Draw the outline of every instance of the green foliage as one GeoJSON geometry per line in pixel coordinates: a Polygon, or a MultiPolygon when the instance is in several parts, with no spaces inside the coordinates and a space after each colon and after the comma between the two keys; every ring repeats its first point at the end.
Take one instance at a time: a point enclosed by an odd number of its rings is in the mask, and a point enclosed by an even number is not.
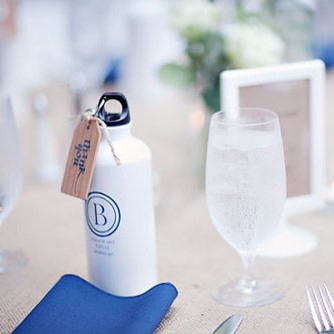
{"type": "Polygon", "coordinates": [[[195,83],[196,74],[194,70],[188,65],[179,64],[173,63],[169,63],[160,67],[158,71],[158,75],[160,79],[164,82],[177,87],[186,87],[194,83],[195,83]]]}
{"type": "Polygon", "coordinates": [[[203,100],[210,111],[215,112],[220,110],[220,86],[219,77],[212,82],[212,84],[206,85],[203,89],[201,93],[203,100]]]}
{"type": "MultiPolygon", "coordinates": [[[[164,82],[179,87],[193,86],[200,91],[201,96],[207,107],[214,112],[220,110],[220,72],[230,69],[264,66],[279,63],[287,58],[286,45],[295,50],[303,37],[302,30],[306,30],[304,21],[310,22],[310,14],[296,7],[297,0],[286,1],[263,0],[261,10],[251,11],[245,5],[246,1],[237,1],[235,5],[232,20],[226,20],[225,7],[216,1],[196,0],[179,0],[172,14],[172,20],[175,28],[185,43],[184,54],[185,58],[182,63],[171,63],[163,65],[158,72],[159,78],[164,82]],[[298,18],[298,25],[293,23],[294,18],[298,18]],[[291,12],[291,18],[287,14],[291,12]]],[[[299,54],[294,52],[290,58],[296,61],[295,54],[300,55],[305,48],[307,41],[301,45],[299,54]]]]}
{"type": "Polygon", "coordinates": [[[230,68],[231,61],[227,55],[224,45],[224,38],[219,32],[210,32],[205,35],[197,36],[193,39],[188,41],[185,50],[188,60],[186,64],[170,63],[161,66],[158,71],[159,78],[164,82],[179,87],[186,87],[195,84],[200,87],[202,96],[207,107],[213,111],[218,111],[220,107],[219,90],[219,76],[222,70],[230,68]]]}

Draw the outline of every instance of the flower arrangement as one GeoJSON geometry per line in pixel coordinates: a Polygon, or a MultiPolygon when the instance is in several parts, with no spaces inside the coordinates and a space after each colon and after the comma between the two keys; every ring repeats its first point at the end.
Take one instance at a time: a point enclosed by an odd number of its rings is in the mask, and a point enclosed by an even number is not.
{"type": "Polygon", "coordinates": [[[285,43],[279,34],[261,16],[247,13],[241,7],[237,8],[236,14],[233,20],[225,16],[223,8],[220,3],[201,0],[183,0],[177,4],[172,13],[172,24],[184,41],[185,49],[183,62],[164,64],[159,70],[159,76],[164,82],[183,87],[192,86],[199,90],[204,101],[209,110],[216,111],[220,109],[219,92],[219,75],[223,70],[230,69],[262,66],[283,62],[285,53],[285,43]]]}

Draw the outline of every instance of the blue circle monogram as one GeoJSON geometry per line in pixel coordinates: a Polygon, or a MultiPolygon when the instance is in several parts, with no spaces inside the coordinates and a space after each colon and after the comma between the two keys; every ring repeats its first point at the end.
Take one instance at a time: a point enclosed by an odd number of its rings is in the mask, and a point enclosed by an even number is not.
{"type": "Polygon", "coordinates": [[[120,209],[115,201],[109,196],[100,192],[90,192],[86,201],[85,210],[87,223],[90,230],[96,235],[100,237],[106,237],[114,233],[117,229],[120,223],[121,217],[120,209]]]}

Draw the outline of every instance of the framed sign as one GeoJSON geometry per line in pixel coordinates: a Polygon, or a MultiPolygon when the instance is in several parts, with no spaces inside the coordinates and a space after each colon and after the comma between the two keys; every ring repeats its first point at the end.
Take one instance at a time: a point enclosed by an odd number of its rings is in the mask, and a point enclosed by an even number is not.
{"type": "Polygon", "coordinates": [[[322,199],[325,187],[326,170],[325,151],[324,103],[325,81],[325,68],[323,62],[319,60],[308,61],[253,69],[229,70],[221,73],[221,107],[226,113],[227,117],[236,117],[239,109],[243,107],[258,107],[272,110],[278,113],[280,119],[287,171],[287,196],[286,207],[287,213],[296,213],[320,208],[324,204],[322,199]]]}

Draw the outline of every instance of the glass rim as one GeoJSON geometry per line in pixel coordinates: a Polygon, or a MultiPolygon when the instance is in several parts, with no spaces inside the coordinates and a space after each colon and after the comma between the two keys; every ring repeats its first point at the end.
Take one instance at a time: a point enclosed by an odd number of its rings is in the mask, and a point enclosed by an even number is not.
{"type": "Polygon", "coordinates": [[[254,126],[258,126],[267,125],[278,120],[279,120],[279,118],[278,113],[275,112],[271,110],[265,108],[253,107],[241,107],[243,108],[238,108],[239,111],[260,111],[266,113],[266,114],[271,116],[272,118],[268,120],[260,122],[258,120],[254,120],[254,122],[244,123],[237,123],[236,121],[241,120],[240,116],[236,117],[229,117],[219,118],[220,115],[226,115],[226,110],[221,110],[214,113],[211,118],[215,120],[215,122],[219,123],[220,124],[225,124],[243,127],[250,126],[248,127],[254,126]]]}

